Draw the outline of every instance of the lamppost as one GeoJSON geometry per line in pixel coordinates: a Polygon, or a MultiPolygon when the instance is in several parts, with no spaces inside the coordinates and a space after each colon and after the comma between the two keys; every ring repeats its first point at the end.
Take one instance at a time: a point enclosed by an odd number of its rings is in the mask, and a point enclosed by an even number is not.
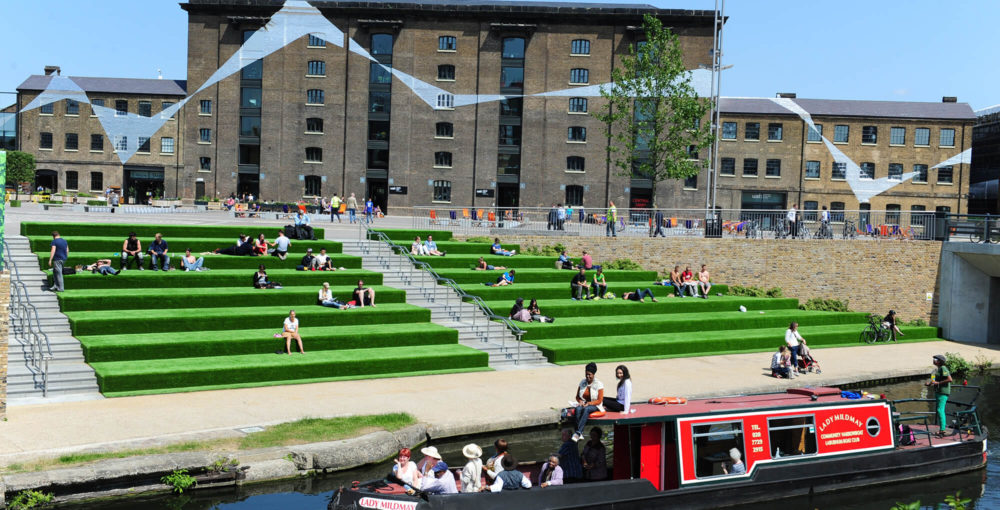
{"type": "Polygon", "coordinates": [[[717,188],[720,117],[721,71],[733,67],[732,65],[722,66],[722,59],[723,27],[725,22],[724,11],[725,0],[716,0],[714,12],[713,48],[710,52],[712,56],[712,66],[701,64],[698,68],[711,70],[711,95],[712,109],[710,123],[710,131],[713,136],[712,145],[709,149],[709,168],[708,175],[711,185],[706,187],[706,219],[714,218],[716,203],[717,188]]]}

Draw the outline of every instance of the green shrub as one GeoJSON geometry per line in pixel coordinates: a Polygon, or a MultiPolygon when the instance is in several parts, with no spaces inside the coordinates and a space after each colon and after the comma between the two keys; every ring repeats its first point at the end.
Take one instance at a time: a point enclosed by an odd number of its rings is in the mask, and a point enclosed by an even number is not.
{"type": "Polygon", "coordinates": [[[477,236],[471,237],[466,239],[465,242],[472,243],[487,243],[492,244],[492,239],[486,236],[477,236]]]}
{"type": "Polygon", "coordinates": [[[849,301],[843,301],[832,299],[812,298],[805,303],[799,305],[799,309],[804,310],[828,311],[835,312],[845,312],[850,311],[848,305],[849,301]]]}
{"type": "Polygon", "coordinates": [[[616,259],[603,265],[603,268],[609,270],[642,270],[643,268],[637,263],[629,259],[616,259]]]}
{"type": "Polygon", "coordinates": [[[978,375],[984,375],[991,369],[993,365],[993,361],[989,358],[985,356],[980,354],[975,357],[973,361],[974,366],[978,375]]]}
{"type": "Polygon", "coordinates": [[[86,204],[89,206],[102,206],[107,205],[107,202],[102,200],[87,200],[86,204]]]}
{"type": "Polygon", "coordinates": [[[767,290],[765,295],[770,298],[782,298],[784,297],[782,289],[778,287],[774,287],[767,290]]]}
{"type": "Polygon", "coordinates": [[[19,200],[10,200],[9,205],[11,207],[20,207],[21,205],[21,201],[19,200]]]}
{"type": "Polygon", "coordinates": [[[973,365],[962,357],[961,354],[952,352],[945,352],[946,361],[945,364],[949,369],[953,377],[963,377],[970,373],[973,369],[973,365]]]}
{"type": "Polygon", "coordinates": [[[187,474],[187,470],[183,469],[175,470],[170,475],[166,475],[161,478],[161,482],[172,487],[173,491],[181,495],[183,492],[196,484],[195,478],[187,474]]]}
{"type": "Polygon", "coordinates": [[[81,192],[77,193],[78,198],[79,197],[90,198],[94,197],[94,195],[86,192],[81,192]]]}
{"type": "Polygon", "coordinates": [[[924,319],[920,318],[907,322],[902,322],[903,325],[909,326],[924,327],[928,325],[928,324],[924,319]]]}
{"type": "Polygon", "coordinates": [[[34,508],[51,502],[53,498],[53,494],[40,492],[35,490],[26,490],[17,494],[8,504],[7,508],[11,510],[24,510],[34,508]]]}
{"type": "Polygon", "coordinates": [[[556,257],[560,255],[562,251],[566,250],[566,247],[561,243],[557,243],[556,245],[536,247],[537,246],[522,247],[521,254],[540,256],[545,256],[556,257]]]}
{"type": "Polygon", "coordinates": [[[762,297],[779,298],[783,297],[783,292],[781,288],[776,287],[766,290],[760,287],[748,286],[729,286],[729,295],[748,297],[762,297]]]}

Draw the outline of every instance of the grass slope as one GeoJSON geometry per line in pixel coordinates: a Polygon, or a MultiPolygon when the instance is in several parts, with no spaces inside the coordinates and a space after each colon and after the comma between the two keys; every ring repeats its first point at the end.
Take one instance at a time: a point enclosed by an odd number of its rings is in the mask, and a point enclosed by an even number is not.
{"type": "MultiPolygon", "coordinates": [[[[516,280],[517,284],[530,283],[564,283],[568,285],[570,281],[577,272],[568,270],[555,270],[550,266],[549,268],[516,268],[516,280]]],[[[484,271],[465,269],[435,269],[442,277],[449,278],[462,285],[473,283],[478,284],[485,281],[495,281],[504,271],[500,270],[484,271]]],[[[621,281],[646,281],[650,287],[657,278],[657,273],[653,271],[621,270],[604,270],[605,277],[608,282],[621,281]]],[[[586,271],[588,281],[592,280],[594,271],[586,271]]]]}
{"type": "MultiPolygon", "coordinates": [[[[143,271],[129,270],[115,276],[108,276],[86,272],[65,276],[64,281],[67,291],[74,289],[147,289],[155,293],[158,289],[173,288],[200,289],[214,287],[243,287],[253,291],[251,280],[256,268],[236,270],[214,270],[199,272],[171,271],[167,272],[147,270],[143,271]]],[[[300,286],[315,285],[317,290],[323,282],[328,282],[333,286],[356,285],[359,278],[368,285],[380,285],[382,281],[382,273],[359,269],[352,269],[333,271],[299,271],[292,269],[277,269],[266,271],[272,280],[288,286],[300,286]]],[[[51,281],[51,271],[45,272],[51,281]]]]}
{"type": "MultiPolygon", "coordinates": [[[[237,237],[216,239],[197,237],[165,237],[171,254],[175,256],[183,255],[185,249],[190,249],[196,254],[221,248],[225,248],[235,244],[237,237]]],[[[121,253],[126,237],[100,237],[62,236],[67,242],[71,251],[96,252],[105,253],[104,257],[109,257],[114,253],[121,253]]],[[[299,258],[305,254],[307,249],[311,248],[317,253],[324,247],[329,254],[342,252],[342,243],[333,241],[317,239],[319,240],[293,240],[289,248],[289,255],[298,254],[299,258]]],[[[40,254],[49,252],[52,240],[51,236],[28,236],[29,241],[32,251],[40,254]]],[[[153,240],[152,236],[139,238],[143,250],[148,250],[153,240]]],[[[274,242],[274,235],[268,235],[266,241],[274,242]]]]}
{"type": "MultiPolygon", "coordinates": [[[[61,236],[109,236],[123,239],[133,230],[141,238],[152,238],[157,231],[165,237],[236,238],[241,234],[254,235],[262,232],[272,238],[280,227],[260,225],[228,226],[132,224],[45,222],[22,222],[20,228],[20,234],[26,236],[50,236],[53,230],[59,231],[61,236]]],[[[319,239],[324,238],[324,228],[314,227],[314,236],[319,239]]]]}
{"type": "Polygon", "coordinates": [[[452,233],[448,231],[424,230],[406,229],[372,229],[384,233],[393,241],[406,241],[411,242],[416,236],[420,236],[422,239],[426,239],[427,235],[432,235],[437,242],[444,241],[448,241],[452,239],[452,233]]]}
{"type": "MultiPolygon", "coordinates": [[[[468,294],[476,295],[487,301],[504,300],[512,301],[518,297],[522,297],[526,299],[567,299],[571,297],[571,287],[568,279],[563,283],[538,283],[520,284],[515,276],[515,285],[496,287],[487,287],[482,285],[470,284],[461,285],[468,294]]],[[[608,291],[614,293],[619,299],[624,292],[631,292],[636,290],[649,288],[658,299],[665,298],[671,291],[662,286],[655,286],[647,280],[640,281],[609,281],[608,291]]],[[[713,292],[726,293],[727,287],[723,285],[713,286],[713,292]]],[[[647,298],[646,303],[651,303],[647,298]]]]}
{"type": "MultiPolygon", "coordinates": [[[[273,256],[264,256],[258,257],[250,256],[204,255],[195,255],[204,258],[203,266],[212,269],[244,269],[252,273],[260,264],[264,264],[269,270],[276,268],[295,269],[301,262],[302,254],[292,254],[283,261],[273,256]]],[[[113,256],[113,252],[87,252],[75,251],[71,249],[70,254],[64,266],[86,265],[91,264],[98,259],[111,259],[113,267],[117,269],[120,265],[120,259],[113,256]]],[[[331,258],[335,267],[342,267],[350,269],[360,269],[362,265],[362,257],[340,254],[332,254],[331,258]]],[[[171,252],[171,264],[175,269],[184,270],[179,258],[184,252],[175,253],[171,252]]],[[[49,256],[47,252],[38,252],[39,267],[47,267],[49,256]]],[[[151,259],[147,256],[144,260],[143,264],[146,269],[151,269],[151,259]]]]}
{"type": "MultiPolygon", "coordinates": [[[[286,286],[280,289],[256,289],[246,285],[239,287],[222,287],[202,288],[195,292],[188,288],[134,289],[109,294],[106,289],[90,290],[69,290],[58,295],[61,308],[64,312],[113,309],[119,310],[184,308],[205,308],[242,306],[246,307],[267,306],[279,302],[290,307],[302,307],[317,306],[319,286],[286,286]]],[[[376,291],[376,303],[404,303],[406,298],[404,290],[381,286],[370,286],[376,291]]],[[[332,295],[345,302],[351,299],[354,285],[331,286],[332,295]]]]}
{"type": "MultiPolygon", "coordinates": [[[[709,299],[677,298],[660,299],[656,304],[651,302],[637,303],[621,299],[574,301],[566,299],[540,300],[539,305],[542,314],[559,319],[615,315],[653,315],[679,313],[690,313],[736,311],[741,305],[746,307],[749,313],[755,313],[761,310],[796,309],[799,301],[792,298],[753,298],[734,296],[713,296],[709,299]]],[[[514,304],[509,299],[486,302],[496,312],[504,314],[514,304]]],[[[664,287],[653,287],[654,292],[664,287]]]]}

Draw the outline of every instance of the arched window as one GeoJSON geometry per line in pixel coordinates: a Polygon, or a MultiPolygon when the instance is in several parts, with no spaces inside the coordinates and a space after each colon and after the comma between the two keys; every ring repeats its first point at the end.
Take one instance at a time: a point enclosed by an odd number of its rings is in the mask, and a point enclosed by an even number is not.
{"type": "Polygon", "coordinates": [[[452,167],[452,152],[440,151],[435,153],[435,160],[434,167],[445,167],[449,168],[452,167]]]}
{"type": "Polygon", "coordinates": [[[437,122],[436,125],[436,131],[435,136],[439,138],[454,138],[454,128],[452,123],[448,122],[437,122]]]}
{"type": "Polygon", "coordinates": [[[438,65],[438,73],[437,80],[455,80],[455,65],[438,65]]]}
{"type": "Polygon", "coordinates": [[[318,147],[307,147],[305,151],[306,153],[306,162],[322,162],[322,149],[318,147]]]}
{"type": "Polygon", "coordinates": [[[567,185],[565,188],[565,204],[572,206],[583,206],[583,201],[584,187],[580,185],[567,185]]]}
{"type": "Polygon", "coordinates": [[[578,156],[568,156],[567,161],[566,170],[573,172],[585,172],[585,158],[578,156]]]}
{"type": "Polygon", "coordinates": [[[308,175],[304,177],[305,186],[304,191],[304,196],[321,196],[322,177],[315,175],[308,175]]]}

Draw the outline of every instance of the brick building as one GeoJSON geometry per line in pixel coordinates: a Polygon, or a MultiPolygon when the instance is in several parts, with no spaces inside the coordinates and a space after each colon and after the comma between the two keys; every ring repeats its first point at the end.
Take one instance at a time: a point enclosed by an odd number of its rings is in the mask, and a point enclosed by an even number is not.
{"type": "MultiPolygon", "coordinates": [[[[17,88],[17,139],[22,151],[34,154],[36,159],[36,184],[54,192],[102,192],[109,186],[120,187],[128,198],[172,195],[183,166],[183,114],[175,114],[154,134],[139,140],[139,151],[123,164],[115,151],[121,140],[109,139],[90,105],[71,99],[65,99],[25,111],[25,107],[46,89],[52,76],[59,73],[58,67],[46,68],[47,75],[31,75],[17,88]]],[[[92,104],[114,108],[122,117],[130,113],[147,117],[161,115],[161,111],[186,97],[185,82],[176,80],[70,77],[83,91],[92,104]]]]}
{"type": "MultiPolygon", "coordinates": [[[[556,2],[519,4],[507,2],[454,3],[426,1],[388,3],[316,1],[310,3],[379,63],[345,50],[348,41],[329,42],[307,35],[194,96],[185,108],[188,120],[183,137],[187,140],[180,196],[201,195],[193,186],[201,178],[209,195],[248,191],[266,199],[288,200],[344,193],[372,196],[383,207],[442,204],[446,207],[547,206],[554,201],[597,207],[642,191],[643,182],[616,176],[606,162],[607,139],[600,124],[589,113],[601,107],[601,98],[590,96],[513,97],[457,107],[441,97],[436,107],[429,107],[409,87],[390,77],[380,63],[455,95],[526,95],[584,87],[610,82],[611,68],[641,35],[642,14],[655,14],[679,35],[688,68],[709,63],[714,11],[659,9],[650,6],[556,2]]],[[[193,0],[182,5],[189,15],[188,82],[199,87],[282,6],[278,1],[193,0]]]]}
{"type": "Polygon", "coordinates": [[[971,148],[973,126],[976,118],[969,105],[947,98],[940,103],[805,99],[791,99],[807,112],[822,133],[813,132],[801,117],[769,99],[723,98],[721,102],[720,156],[717,207],[736,209],[782,209],[795,203],[803,210],[816,210],[823,206],[836,210],[862,210],[967,212],[970,166],[964,163],[933,167],[971,148]],[[834,146],[861,167],[862,183],[882,178],[899,181],[904,173],[917,172],[917,176],[873,197],[868,204],[860,204],[846,180],[844,167],[836,163],[820,135],[833,142],[834,146]]]}

